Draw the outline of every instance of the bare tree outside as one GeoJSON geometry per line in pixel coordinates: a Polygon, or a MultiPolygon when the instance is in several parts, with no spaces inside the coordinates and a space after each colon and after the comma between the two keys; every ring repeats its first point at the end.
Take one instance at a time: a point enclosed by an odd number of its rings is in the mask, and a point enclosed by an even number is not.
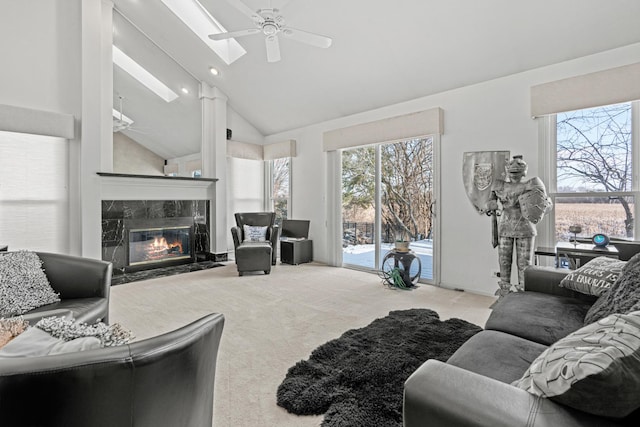
{"type": "Polygon", "coordinates": [[[290,158],[282,158],[273,160],[271,165],[272,169],[271,173],[272,179],[272,192],[271,196],[272,198],[273,208],[276,213],[276,223],[281,225],[282,219],[288,218],[288,205],[290,182],[290,158]]]}
{"type": "Polygon", "coordinates": [[[396,234],[400,233],[412,240],[420,240],[429,236],[431,232],[432,222],[431,212],[433,201],[433,164],[431,140],[416,139],[393,144],[389,144],[382,147],[382,214],[383,223],[391,225],[396,234]]]}
{"type": "MultiPolygon", "coordinates": [[[[428,138],[405,141],[381,146],[382,221],[383,227],[388,233],[383,233],[383,240],[394,241],[398,233],[412,240],[426,239],[430,234],[432,225],[431,213],[433,202],[433,160],[432,139],[428,138]]],[[[343,152],[342,159],[343,216],[346,223],[357,222],[373,224],[374,220],[375,174],[375,147],[364,147],[343,152]]],[[[372,243],[372,229],[363,236],[363,230],[345,230],[350,243],[372,243]]]]}
{"type": "MultiPolygon", "coordinates": [[[[632,237],[634,225],[633,208],[634,198],[627,195],[609,195],[605,193],[631,192],[632,188],[632,148],[631,103],[626,103],[557,114],[557,186],[559,194],[569,196],[576,193],[592,193],[582,197],[556,198],[556,204],[560,212],[564,207],[559,205],[567,202],[575,204],[586,203],[605,205],[619,205],[624,213],[624,230],[605,230],[604,218],[597,215],[591,220],[583,219],[594,224],[584,224],[600,232],[615,234],[622,232],[625,237],[632,237]]],[[[564,230],[557,230],[556,234],[562,234],[564,230]]]]}

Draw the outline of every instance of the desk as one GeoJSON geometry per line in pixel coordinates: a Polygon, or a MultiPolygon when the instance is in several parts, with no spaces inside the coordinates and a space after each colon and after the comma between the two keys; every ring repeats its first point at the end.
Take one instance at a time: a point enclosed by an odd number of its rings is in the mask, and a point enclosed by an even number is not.
{"type": "Polygon", "coordinates": [[[297,264],[311,262],[313,259],[313,249],[312,240],[307,239],[301,240],[293,240],[295,239],[288,240],[282,239],[280,242],[280,258],[282,263],[297,265],[297,264]]]}
{"type": "Polygon", "coordinates": [[[598,247],[591,244],[563,242],[558,242],[555,247],[556,251],[556,265],[559,266],[560,258],[564,257],[568,259],[570,269],[575,269],[592,259],[597,257],[604,256],[618,259],[618,251],[616,247],[612,245],[605,247],[598,247]]]}

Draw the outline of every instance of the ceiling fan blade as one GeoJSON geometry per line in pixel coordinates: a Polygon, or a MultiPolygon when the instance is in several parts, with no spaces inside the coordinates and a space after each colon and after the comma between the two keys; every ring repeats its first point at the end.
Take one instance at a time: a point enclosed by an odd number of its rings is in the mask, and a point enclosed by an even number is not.
{"type": "Polygon", "coordinates": [[[212,40],[218,41],[227,39],[260,33],[260,29],[252,28],[253,29],[248,29],[216,34],[210,34],[208,37],[212,40]]]}
{"type": "Polygon", "coordinates": [[[233,6],[241,12],[253,20],[263,24],[264,20],[257,12],[252,10],[240,0],[226,0],[229,4],[233,6]]]}
{"type": "Polygon", "coordinates": [[[293,40],[311,45],[317,47],[322,48],[326,48],[330,47],[332,43],[332,39],[329,37],[289,27],[282,30],[282,34],[289,38],[293,40]]]}
{"type": "Polygon", "coordinates": [[[265,37],[267,56],[267,62],[275,62],[280,61],[281,58],[278,37],[274,35],[265,37]]]}

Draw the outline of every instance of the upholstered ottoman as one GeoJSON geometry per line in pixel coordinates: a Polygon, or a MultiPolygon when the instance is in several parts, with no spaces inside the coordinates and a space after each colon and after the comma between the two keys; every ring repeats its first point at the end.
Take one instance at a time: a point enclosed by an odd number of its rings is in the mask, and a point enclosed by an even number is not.
{"type": "Polygon", "coordinates": [[[251,271],[264,271],[265,274],[269,274],[271,270],[272,247],[269,242],[242,242],[236,249],[236,262],[239,275],[242,276],[244,272],[251,271]]]}

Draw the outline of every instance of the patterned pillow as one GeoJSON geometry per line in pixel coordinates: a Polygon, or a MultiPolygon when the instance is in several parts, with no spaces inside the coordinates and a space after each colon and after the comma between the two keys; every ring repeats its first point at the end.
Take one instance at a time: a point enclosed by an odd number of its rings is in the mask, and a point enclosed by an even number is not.
{"type": "Polygon", "coordinates": [[[0,317],[9,317],[19,315],[44,305],[60,301],[59,295],[52,289],[42,267],[42,262],[35,252],[21,251],[7,253],[0,256],[0,317]]]}
{"type": "Polygon", "coordinates": [[[257,226],[243,225],[244,233],[244,241],[253,242],[266,242],[266,235],[268,227],[266,226],[257,226]]]}
{"type": "Polygon", "coordinates": [[[623,268],[626,264],[626,262],[603,256],[595,258],[576,270],[572,270],[560,283],[561,287],[589,295],[599,296],[613,285],[621,273],[623,268]]]}
{"type": "Polygon", "coordinates": [[[624,417],[640,407],[640,310],[629,314],[615,314],[580,329],[553,344],[536,359],[522,377],[512,384],[537,396],[549,398],[560,403],[585,412],[602,416],[620,418],[624,417]]]}
{"type": "Polygon", "coordinates": [[[584,324],[587,325],[614,313],[621,313],[625,314],[635,311],[640,310],[640,253],[632,257],[626,264],[616,282],[607,290],[602,294],[588,311],[585,317],[584,324]]]}

